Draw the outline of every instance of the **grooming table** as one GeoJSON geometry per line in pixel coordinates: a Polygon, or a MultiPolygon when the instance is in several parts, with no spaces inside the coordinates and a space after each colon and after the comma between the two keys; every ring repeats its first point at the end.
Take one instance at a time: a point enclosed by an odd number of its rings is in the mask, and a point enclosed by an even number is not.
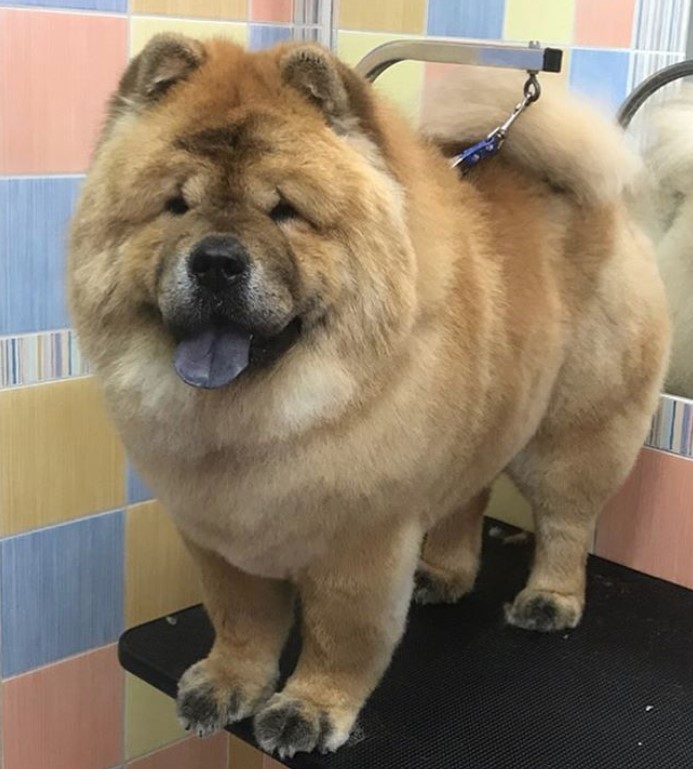
{"type": "MultiPolygon", "coordinates": [[[[505,544],[486,529],[483,566],[476,590],[456,606],[412,606],[407,632],[386,675],[364,710],[353,742],[332,755],[298,755],[284,764],[295,769],[690,769],[693,765],[693,592],[593,557],[588,566],[588,609],[578,630],[547,636],[504,626],[502,607],[523,585],[531,555],[530,545],[505,544]]],[[[214,635],[202,607],[195,607],[127,631],[120,640],[119,655],[124,668],[172,697],[179,677],[188,666],[207,654],[214,635]]],[[[295,662],[299,638],[292,637],[281,667],[285,674],[295,662]]],[[[252,730],[249,722],[231,726],[230,732],[252,744],[252,730]]],[[[512,532],[494,523],[495,534],[512,532]]]]}

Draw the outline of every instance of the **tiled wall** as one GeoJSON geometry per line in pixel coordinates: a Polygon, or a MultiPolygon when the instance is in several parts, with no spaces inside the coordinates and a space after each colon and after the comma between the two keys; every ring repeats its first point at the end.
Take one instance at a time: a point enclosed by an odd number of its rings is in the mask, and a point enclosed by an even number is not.
{"type": "MultiPolygon", "coordinates": [[[[104,101],[128,59],[156,30],[171,29],[198,36],[222,34],[255,48],[294,36],[334,41],[341,56],[353,63],[378,43],[394,37],[431,34],[519,40],[537,38],[569,48],[567,79],[573,87],[596,94],[612,109],[645,74],[683,56],[688,0],[342,0],[333,18],[330,3],[316,0],[0,0],[0,357],[0,652],[2,735],[0,761],[5,769],[223,769],[261,769],[260,754],[222,736],[203,742],[186,739],[175,722],[171,701],[119,670],[114,645],[123,629],[200,600],[196,577],[172,525],[129,466],[69,326],[64,299],[63,260],[64,231],[103,112],[104,101]]],[[[692,404],[667,398],[653,429],[650,445],[681,456],[646,449],[631,481],[614,501],[597,535],[596,549],[616,559],[693,586],[691,511],[692,404]]],[[[377,83],[415,117],[423,85],[441,70],[432,65],[408,63],[396,66],[377,83]]],[[[509,485],[498,484],[493,512],[510,519],[526,510],[509,485]]]]}

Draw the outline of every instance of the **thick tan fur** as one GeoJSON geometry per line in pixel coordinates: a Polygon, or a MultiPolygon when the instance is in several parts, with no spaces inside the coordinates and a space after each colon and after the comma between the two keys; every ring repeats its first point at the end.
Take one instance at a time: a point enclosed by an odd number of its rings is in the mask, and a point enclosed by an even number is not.
{"type": "Polygon", "coordinates": [[[632,192],[632,213],[654,241],[660,271],[667,293],[673,329],[671,360],[666,379],[666,390],[671,394],[693,398],[693,307],[691,300],[693,289],[693,259],[691,255],[693,239],[693,86],[683,86],[680,96],[648,111],[646,124],[647,132],[643,148],[644,168],[632,192]]]}
{"type": "MultiPolygon", "coordinates": [[[[478,565],[485,489],[507,469],[535,507],[538,549],[527,587],[506,612],[511,624],[548,631],[577,625],[584,605],[584,563],[596,515],[630,471],[657,400],[667,356],[668,330],[663,293],[649,246],[626,215],[619,192],[631,169],[615,134],[568,102],[554,108],[548,94],[521,119],[501,155],[461,180],[436,145],[415,135],[358,77],[315,46],[284,47],[252,55],[219,40],[170,56],[168,39],[156,42],[122,84],[90,172],[73,225],[70,267],[72,305],[79,335],[103,382],[112,412],[137,466],[173,516],[199,562],[217,639],[212,655],[183,676],[178,697],[181,719],[202,734],[254,712],[258,742],[282,755],[343,745],[364,702],[382,674],[403,631],[419,559],[418,601],[456,600],[472,588],[478,565]],[[201,392],[181,383],[172,370],[173,341],[162,318],[168,310],[156,286],[201,236],[222,228],[247,243],[253,267],[274,276],[273,253],[293,253],[291,292],[278,281],[265,311],[304,319],[300,341],[268,368],[248,372],[224,390],[201,392]],[[296,670],[281,693],[272,694],[294,595],[300,596],[304,648],[296,670]],[[243,125],[245,140],[233,132],[213,160],[198,153],[200,130],[243,125]],[[276,204],[278,191],[299,210],[299,218],[277,225],[263,213],[276,204]],[[165,200],[181,189],[192,207],[183,217],[165,213],[165,200]]],[[[495,84],[457,100],[454,112],[438,112],[431,123],[444,146],[488,132],[515,100],[517,91],[495,84]]]]}

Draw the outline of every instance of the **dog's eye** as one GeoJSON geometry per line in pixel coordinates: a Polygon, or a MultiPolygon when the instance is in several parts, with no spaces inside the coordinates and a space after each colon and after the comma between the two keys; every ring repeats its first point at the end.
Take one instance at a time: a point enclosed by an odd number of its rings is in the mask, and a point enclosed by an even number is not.
{"type": "Polygon", "coordinates": [[[189,206],[182,195],[177,195],[168,200],[165,205],[165,210],[170,213],[176,216],[181,216],[189,211],[189,206]]]}
{"type": "Polygon", "coordinates": [[[292,219],[298,218],[299,215],[295,208],[285,201],[280,201],[270,212],[269,214],[272,220],[276,223],[280,223],[292,219]]]}

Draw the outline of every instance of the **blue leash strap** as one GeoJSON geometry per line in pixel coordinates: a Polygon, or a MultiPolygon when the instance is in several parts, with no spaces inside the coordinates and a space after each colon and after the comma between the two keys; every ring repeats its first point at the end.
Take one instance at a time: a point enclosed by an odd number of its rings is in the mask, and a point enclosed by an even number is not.
{"type": "Polygon", "coordinates": [[[481,161],[496,154],[502,145],[503,141],[503,137],[494,133],[482,140],[471,146],[466,148],[451,160],[450,164],[452,168],[460,167],[462,174],[481,161]]]}
{"type": "Polygon", "coordinates": [[[460,168],[461,174],[465,173],[479,162],[496,154],[503,144],[510,128],[517,118],[532,104],[540,98],[541,90],[535,72],[531,72],[523,90],[523,99],[515,107],[506,121],[495,129],[480,141],[464,149],[450,161],[451,168],[460,168]]]}

